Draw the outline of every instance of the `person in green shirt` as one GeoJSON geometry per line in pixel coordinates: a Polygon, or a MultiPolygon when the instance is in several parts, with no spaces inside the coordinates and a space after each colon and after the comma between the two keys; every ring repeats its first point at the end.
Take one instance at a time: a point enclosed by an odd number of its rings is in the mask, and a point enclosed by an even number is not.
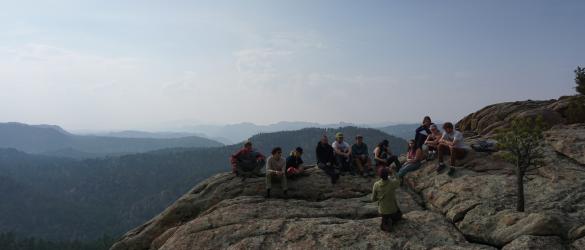
{"type": "Polygon", "coordinates": [[[383,168],[380,172],[380,177],[381,179],[374,183],[372,194],[372,201],[378,202],[378,212],[382,215],[381,226],[381,230],[388,232],[391,230],[392,224],[398,221],[402,218],[402,214],[397,204],[395,194],[395,190],[400,187],[400,179],[396,178],[389,179],[389,172],[388,168],[383,168]]]}

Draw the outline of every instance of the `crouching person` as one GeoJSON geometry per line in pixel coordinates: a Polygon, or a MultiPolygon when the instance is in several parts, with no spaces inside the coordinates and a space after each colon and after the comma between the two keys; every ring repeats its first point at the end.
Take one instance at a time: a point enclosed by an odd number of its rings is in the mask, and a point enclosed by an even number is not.
{"type": "Polygon", "coordinates": [[[273,178],[279,178],[280,180],[281,186],[284,192],[284,196],[287,197],[287,180],[285,170],[286,172],[286,163],[282,155],[282,149],[279,147],[277,147],[272,150],[272,153],[269,157],[266,162],[266,193],[265,197],[270,198],[272,183],[273,178]]]}
{"type": "Polygon", "coordinates": [[[244,177],[248,177],[261,176],[260,172],[262,168],[265,164],[265,156],[258,152],[252,148],[252,143],[248,141],[245,143],[243,148],[238,151],[238,152],[231,156],[232,172],[238,176],[244,177]]]}
{"type": "Polygon", "coordinates": [[[380,172],[380,180],[374,183],[372,194],[372,201],[378,202],[378,211],[382,217],[381,222],[381,230],[388,232],[392,229],[392,224],[398,221],[402,218],[402,214],[397,204],[395,195],[395,191],[400,185],[400,180],[396,178],[389,179],[389,172],[388,168],[383,168],[380,172]]]}
{"type": "Polygon", "coordinates": [[[286,159],[286,173],[287,177],[293,177],[301,176],[305,175],[303,164],[304,163],[302,159],[303,150],[301,147],[297,147],[286,159]]]}

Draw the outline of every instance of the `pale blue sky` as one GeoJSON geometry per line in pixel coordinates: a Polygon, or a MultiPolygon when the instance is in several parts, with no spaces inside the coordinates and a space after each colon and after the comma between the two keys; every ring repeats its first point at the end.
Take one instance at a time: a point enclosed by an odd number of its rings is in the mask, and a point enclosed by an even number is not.
{"type": "Polygon", "coordinates": [[[0,121],[57,124],[69,129],[166,129],[191,123],[233,123],[246,121],[263,124],[285,120],[292,121],[373,123],[382,122],[417,122],[427,113],[437,120],[455,121],[483,106],[497,102],[530,99],[548,99],[574,93],[573,70],[577,65],[585,65],[585,18],[585,1],[461,1],[99,1],[5,1],[0,10],[0,104],[0,121]]]}

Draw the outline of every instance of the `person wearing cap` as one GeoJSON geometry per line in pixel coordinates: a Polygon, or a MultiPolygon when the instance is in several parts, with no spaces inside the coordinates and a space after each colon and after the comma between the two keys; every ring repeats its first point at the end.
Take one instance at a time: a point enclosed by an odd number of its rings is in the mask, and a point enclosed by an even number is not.
{"type": "Polygon", "coordinates": [[[363,142],[363,135],[356,135],[356,143],[352,145],[351,150],[351,158],[353,159],[353,163],[359,174],[363,176],[375,176],[371,166],[371,160],[369,156],[367,144],[363,142]]]}
{"type": "Polygon", "coordinates": [[[301,147],[297,147],[296,149],[292,151],[288,157],[286,159],[286,173],[288,177],[290,177],[299,176],[304,174],[303,162],[302,158],[303,150],[301,147]]]}
{"type": "Polygon", "coordinates": [[[339,132],[336,135],[336,140],[332,144],[332,148],[334,149],[335,157],[337,162],[340,166],[342,175],[346,172],[350,172],[351,175],[355,175],[355,171],[351,167],[350,161],[351,155],[351,148],[348,143],[344,141],[344,137],[343,133],[339,132]]]}
{"type": "Polygon", "coordinates": [[[244,177],[248,177],[261,176],[260,170],[264,167],[265,163],[265,156],[253,149],[251,141],[247,141],[244,145],[244,147],[230,157],[230,161],[232,166],[232,172],[238,176],[244,177]]]}
{"type": "Polygon", "coordinates": [[[331,179],[331,184],[336,184],[339,178],[339,175],[335,159],[334,151],[331,145],[329,144],[327,135],[323,135],[317,145],[316,148],[317,166],[327,174],[331,179]]]}
{"type": "Polygon", "coordinates": [[[271,152],[271,154],[266,161],[266,193],[265,197],[270,198],[271,191],[272,185],[272,180],[275,178],[279,178],[282,186],[284,196],[286,197],[288,188],[287,184],[286,167],[286,162],[282,155],[282,149],[279,147],[275,147],[271,152]]]}
{"type": "Polygon", "coordinates": [[[372,193],[372,201],[377,202],[378,206],[378,213],[382,216],[381,223],[381,230],[388,232],[391,230],[392,224],[397,222],[402,218],[402,214],[397,204],[395,193],[396,189],[400,188],[400,179],[396,178],[389,179],[389,168],[383,168],[380,172],[380,180],[374,183],[372,193]]]}

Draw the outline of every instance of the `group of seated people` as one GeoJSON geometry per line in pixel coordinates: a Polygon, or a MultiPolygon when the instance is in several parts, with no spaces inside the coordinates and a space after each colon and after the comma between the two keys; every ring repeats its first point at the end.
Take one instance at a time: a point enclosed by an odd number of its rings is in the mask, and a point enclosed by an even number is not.
{"type": "MultiPolygon", "coordinates": [[[[453,124],[448,122],[443,125],[444,133],[440,131],[436,125],[432,123],[428,116],[423,119],[422,125],[415,132],[415,138],[409,141],[405,162],[401,163],[398,156],[392,153],[388,140],[384,140],[377,144],[373,152],[373,158],[370,157],[368,146],[361,135],[355,136],[355,143],[351,145],[345,141],[343,133],[336,133],[334,142],[330,144],[327,135],[322,136],[316,147],[317,167],[324,171],[330,178],[332,184],[336,184],[341,176],[347,174],[354,175],[358,174],[365,177],[381,176],[381,170],[388,168],[389,173],[395,173],[401,180],[407,173],[418,170],[424,161],[438,158],[437,172],[445,168],[444,155],[450,155],[450,164],[454,165],[457,160],[465,156],[466,150],[461,132],[454,130],[453,124]]],[[[280,178],[285,197],[287,194],[287,178],[305,175],[305,170],[302,159],[303,149],[298,147],[292,151],[288,157],[282,157],[282,148],[278,147],[272,149],[271,155],[267,158],[261,153],[252,148],[252,144],[249,140],[238,152],[231,156],[232,169],[235,174],[243,178],[258,176],[263,176],[261,169],[265,168],[266,184],[266,196],[269,197],[273,178],[280,178]]]]}
{"type": "Polygon", "coordinates": [[[408,143],[407,159],[404,165],[398,169],[397,174],[392,168],[384,168],[379,172],[380,179],[374,184],[372,192],[372,201],[378,202],[378,211],[382,218],[380,227],[382,231],[389,232],[393,224],[402,219],[402,215],[396,199],[395,190],[402,184],[403,178],[407,173],[418,170],[422,165],[423,161],[428,160],[432,160],[437,156],[439,162],[436,171],[440,173],[446,166],[444,162],[444,156],[449,154],[449,162],[451,166],[455,165],[456,161],[466,156],[467,150],[462,133],[455,130],[452,123],[448,122],[443,125],[443,134],[428,116],[424,117],[422,125],[415,132],[415,138],[408,143]],[[394,172],[394,178],[389,178],[390,173],[394,172]]]}

